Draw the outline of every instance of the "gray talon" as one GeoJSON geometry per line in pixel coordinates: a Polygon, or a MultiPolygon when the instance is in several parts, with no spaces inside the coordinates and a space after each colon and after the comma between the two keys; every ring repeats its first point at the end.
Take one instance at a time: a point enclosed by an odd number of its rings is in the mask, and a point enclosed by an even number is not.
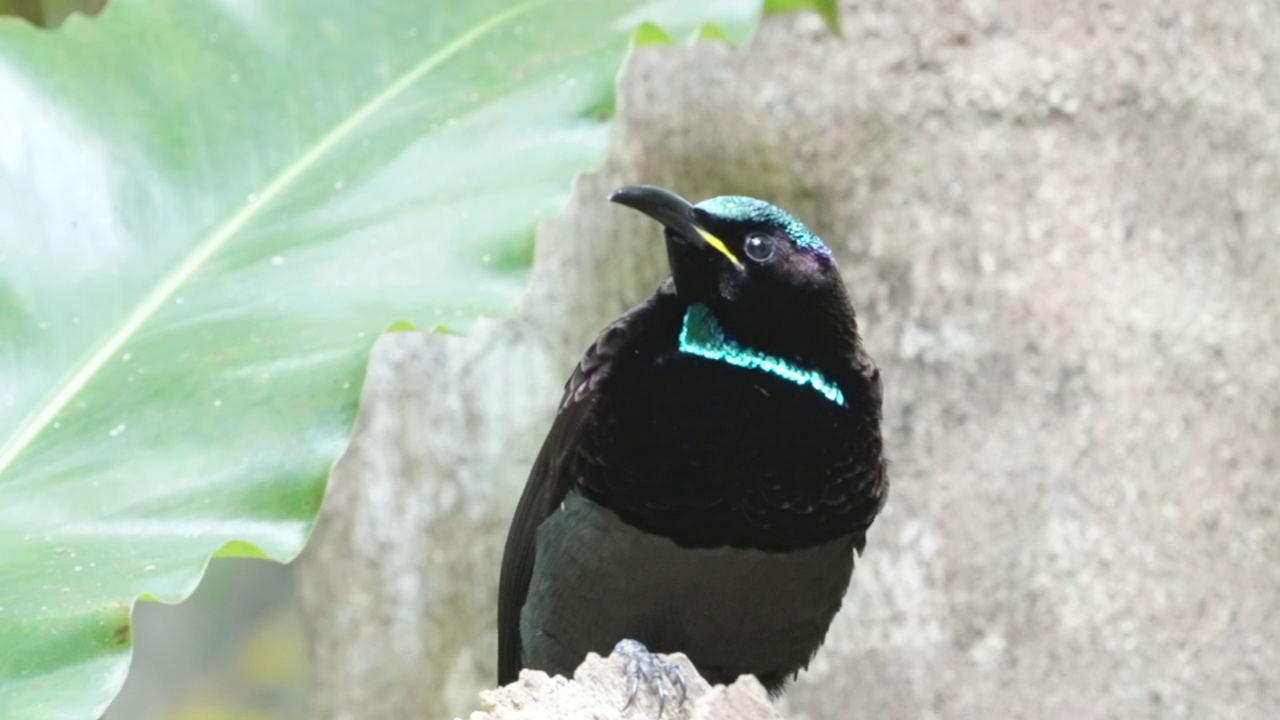
{"type": "Polygon", "coordinates": [[[666,693],[663,680],[670,682],[679,691],[676,706],[679,707],[685,699],[687,686],[682,670],[674,663],[664,660],[650,651],[640,642],[629,639],[622,639],[616,644],[613,652],[623,658],[626,670],[628,698],[622,709],[624,711],[631,706],[638,692],[641,678],[646,679],[651,691],[658,697],[658,709],[657,718],[661,719],[665,707],[666,693]]]}

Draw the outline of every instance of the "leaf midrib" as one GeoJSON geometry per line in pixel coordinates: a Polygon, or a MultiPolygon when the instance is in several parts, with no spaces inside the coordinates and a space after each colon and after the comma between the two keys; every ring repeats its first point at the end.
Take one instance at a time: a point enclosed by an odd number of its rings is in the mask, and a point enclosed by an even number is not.
{"type": "Polygon", "coordinates": [[[0,476],[58,414],[120,350],[126,343],[198,269],[299,177],[355,130],[415,82],[490,32],[552,0],[526,0],[479,23],[418,63],[333,128],[260,190],[249,195],[250,200],[195,247],[175,269],[164,277],[127,317],[124,323],[100,345],[53,396],[18,426],[18,430],[0,449],[0,476]]]}

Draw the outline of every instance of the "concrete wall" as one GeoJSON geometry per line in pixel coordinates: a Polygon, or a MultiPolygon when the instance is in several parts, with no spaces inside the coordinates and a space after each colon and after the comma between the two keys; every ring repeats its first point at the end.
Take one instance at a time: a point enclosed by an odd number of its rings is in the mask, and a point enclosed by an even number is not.
{"type": "Polygon", "coordinates": [[[1092,0],[1079,3],[887,0],[844,3],[840,39],[810,15],[770,19],[750,47],[643,50],[624,74],[613,158],[579,184],[568,212],[542,229],[533,281],[518,316],[459,339],[400,334],[380,342],[371,370],[360,432],[335,478],[324,519],[301,570],[310,633],[317,718],[437,717],[466,713],[494,676],[494,593],[505,526],[571,364],[601,325],[652,290],[665,268],[653,225],[603,200],[610,188],[639,181],[668,185],[690,197],[744,192],[773,200],[808,221],[836,251],[861,317],[864,338],[885,377],[885,421],[893,490],[826,646],[784,702],[790,718],[1280,718],[1280,109],[1280,4],[1262,1],[1092,0]]]}

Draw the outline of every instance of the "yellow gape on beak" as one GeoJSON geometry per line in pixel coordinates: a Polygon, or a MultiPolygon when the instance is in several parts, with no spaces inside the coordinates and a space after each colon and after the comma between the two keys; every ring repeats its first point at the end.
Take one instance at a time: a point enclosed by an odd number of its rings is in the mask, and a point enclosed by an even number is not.
{"type": "Polygon", "coordinates": [[[704,229],[700,227],[696,227],[696,231],[705,242],[729,259],[740,270],[743,266],[739,259],[729,250],[721,240],[704,229]]]}
{"type": "Polygon", "coordinates": [[[727,258],[738,270],[744,270],[744,265],[728,248],[723,241],[700,226],[695,207],[682,197],[664,189],[646,185],[623,187],[611,195],[610,200],[637,210],[661,222],[673,238],[682,243],[696,243],[698,238],[727,258]]]}

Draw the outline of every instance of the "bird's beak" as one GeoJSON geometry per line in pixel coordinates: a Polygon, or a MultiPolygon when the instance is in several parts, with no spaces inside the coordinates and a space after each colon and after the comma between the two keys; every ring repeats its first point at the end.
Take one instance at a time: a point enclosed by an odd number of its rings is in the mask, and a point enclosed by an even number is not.
{"type": "Polygon", "coordinates": [[[738,268],[743,268],[742,262],[727,248],[724,242],[697,223],[693,205],[678,195],[658,187],[645,185],[622,187],[610,196],[610,201],[638,210],[661,223],[677,237],[687,243],[703,242],[726,257],[738,268]]]}

